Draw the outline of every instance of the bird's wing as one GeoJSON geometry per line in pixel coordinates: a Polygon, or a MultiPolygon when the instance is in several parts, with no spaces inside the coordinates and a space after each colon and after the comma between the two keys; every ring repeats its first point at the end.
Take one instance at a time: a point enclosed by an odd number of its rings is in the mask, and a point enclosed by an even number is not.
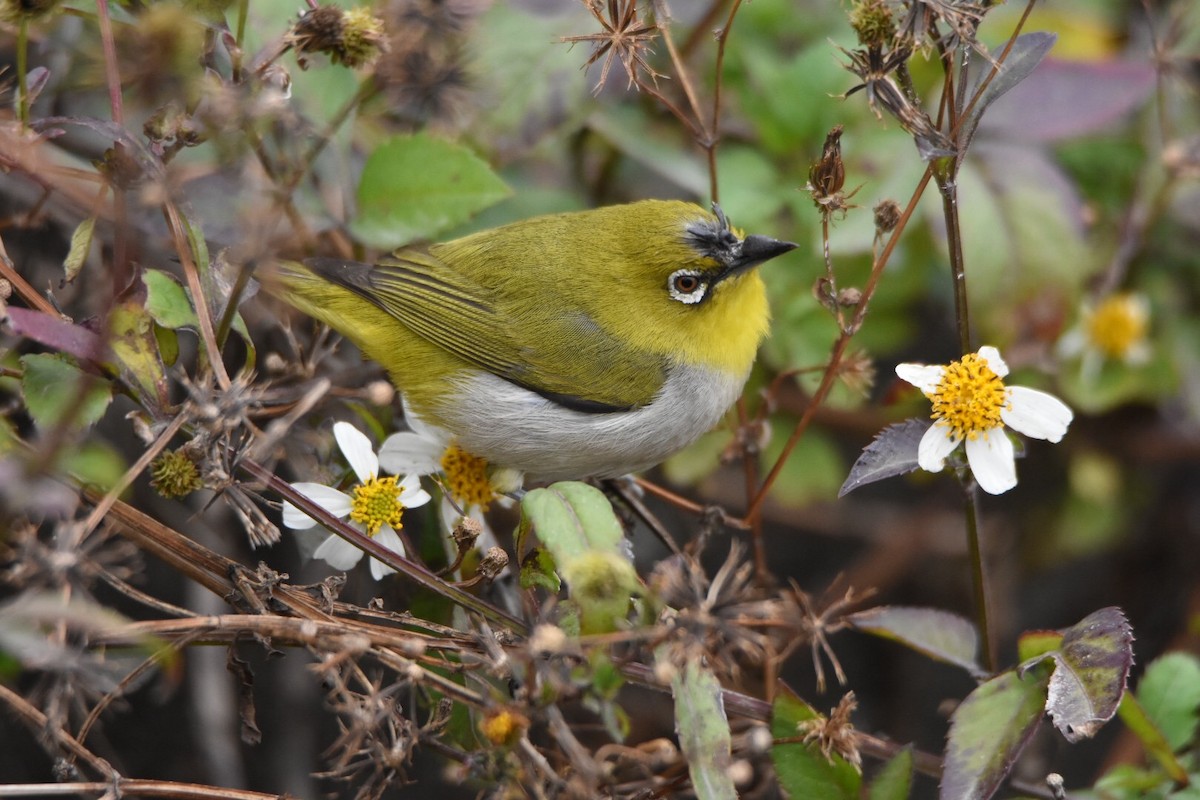
{"type": "Polygon", "coordinates": [[[659,355],[631,351],[594,322],[584,311],[548,297],[545,302],[520,304],[504,303],[476,281],[427,252],[403,249],[371,266],[329,259],[314,259],[305,263],[321,276],[364,297],[423,338],[467,362],[568,407],[581,411],[601,413],[631,409],[650,403],[666,379],[666,365],[659,355]]]}

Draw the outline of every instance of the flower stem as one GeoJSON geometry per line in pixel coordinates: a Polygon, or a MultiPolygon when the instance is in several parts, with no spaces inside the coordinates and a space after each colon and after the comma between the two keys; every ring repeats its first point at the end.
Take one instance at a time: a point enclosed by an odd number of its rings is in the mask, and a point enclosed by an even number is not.
{"type": "Polygon", "coordinates": [[[966,519],[969,557],[972,563],[974,600],[975,600],[977,624],[981,646],[981,656],[984,668],[990,672],[994,672],[996,668],[989,623],[986,578],[980,541],[978,517],[978,493],[974,481],[967,481],[964,485],[964,511],[966,519]]]}
{"type": "Polygon", "coordinates": [[[961,355],[972,352],[965,267],[962,244],[957,192],[957,164],[954,158],[945,158],[934,168],[934,175],[942,198],[954,296],[956,325],[958,330],[961,355]]]}
{"type": "Polygon", "coordinates": [[[22,15],[19,23],[17,45],[18,111],[22,129],[27,128],[29,124],[29,113],[30,107],[27,80],[28,23],[28,15],[22,15]]]}

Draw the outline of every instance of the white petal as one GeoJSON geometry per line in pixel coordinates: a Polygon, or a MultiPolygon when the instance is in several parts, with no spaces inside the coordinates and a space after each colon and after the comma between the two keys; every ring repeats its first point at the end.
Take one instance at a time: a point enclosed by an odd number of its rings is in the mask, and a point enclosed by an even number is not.
{"type": "MultiPolygon", "coordinates": [[[[336,517],[345,517],[350,513],[352,500],[345,493],[322,484],[303,482],[291,484],[293,488],[336,517]]],[[[318,523],[290,502],[285,501],[283,507],[283,522],[286,527],[301,530],[309,529],[318,523]]]]}
{"type": "Polygon", "coordinates": [[[405,508],[415,508],[426,504],[433,498],[421,487],[419,477],[415,475],[408,475],[399,485],[400,490],[399,501],[405,508]]]}
{"type": "Polygon", "coordinates": [[[927,365],[911,363],[903,363],[896,366],[895,371],[900,378],[915,386],[927,395],[935,391],[945,372],[945,365],[927,365]]]}
{"type": "Polygon", "coordinates": [[[924,433],[918,448],[918,463],[921,468],[930,472],[940,472],[943,468],[946,457],[958,446],[959,440],[953,436],[949,426],[935,423],[924,433]]]}
{"type": "Polygon", "coordinates": [[[343,454],[358,478],[359,482],[365,482],[377,476],[379,471],[379,462],[368,437],[349,423],[339,422],[333,426],[334,435],[343,454]]]}
{"type": "Polygon", "coordinates": [[[989,367],[998,377],[1003,378],[1009,373],[1009,369],[1006,363],[1001,357],[999,351],[994,346],[984,346],[979,349],[978,355],[986,361],[989,367]]]}
{"type": "Polygon", "coordinates": [[[455,506],[447,493],[442,493],[441,498],[439,513],[444,529],[448,532],[452,532],[458,521],[462,518],[462,514],[455,506]]]}
{"type": "Polygon", "coordinates": [[[997,427],[981,434],[974,439],[968,439],[966,443],[966,452],[969,465],[978,484],[985,492],[995,495],[1003,493],[1013,488],[1017,482],[1013,446],[1002,428],[997,427]]]}
{"type": "Polygon", "coordinates": [[[312,557],[325,561],[336,569],[347,570],[353,567],[362,557],[363,551],[359,549],[349,542],[336,535],[330,535],[314,552],[312,557]]]}
{"type": "MultiPolygon", "coordinates": [[[[387,525],[382,525],[374,540],[386,548],[406,558],[406,551],[402,541],[393,529],[387,525]]],[[[378,580],[387,575],[392,574],[397,571],[377,559],[370,558],[370,571],[373,577],[378,580]]]]}
{"type": "Polygon", "coordinates": [[[1045,392],[1025,387],[1008,387],[1009,406],[1001,411],[1001,418],[1005,424],[1024,435],[1053,442],[1057,442],[1061,440],[1073,418],[1073,413],[1067,405],[1057,398],[1045,392]]]}
{"type": "Polygon", "coordinates": [[[486,553],[490,548],[499,546],[498,541],[493,531],[480,510],[474,508],[470,511],[469,516],[480,524],[481,528],[480,536],[476,541],[475,545],[481,552],[486,553]]]}
{"type": "Polygon", "coordinates": [[[384,442],[379,451],[379,464],[392,475],[411,474],[423,476],[433,474],[441,469],[440,460],[445,449],[442,443],[413,432],[401,432],[389,436],[384,442]]]}

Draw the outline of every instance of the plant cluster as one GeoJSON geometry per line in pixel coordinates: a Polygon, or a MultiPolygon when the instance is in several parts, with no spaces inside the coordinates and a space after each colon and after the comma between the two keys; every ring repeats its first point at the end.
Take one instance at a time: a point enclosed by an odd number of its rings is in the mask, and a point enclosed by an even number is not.
{"type": "Polygon", "coordinates": [[[1198,264],[1200,11],[1190,2],[994,6],[985,0],[779,0],[488,2],[484,0],[383,0],[374,7],[307,3],[299,14],[274,0],[0,1],[0,97],[0,681],[1,795],[176,796],[249,799],[328,791],[365,800],[421,791],[501,798],[992,798],[1189,798],[1200,775],[1198,627],[1172,598],[1196,597],[1195,565],[1174,558],[1200,535],[1188,489],[1200,475],[1198,264]],[[775,325],[747,391],[724,425],[644,478],[531,487],[404,416],[394,388],[347,343],[257,291],[259,270],[309,256],[356,259],[529,216],[652,195],[716,202],[740,226],[812,245],[765,268],[775,325]],[[1121,561],[1141,532],[1164,556],[1134,593],[1100,579],[1067,586],[1069,570],[1121,561]],[[927,560],[963,578],[946,592],[906,587],[927,560]],[[929,697],[902,665],[904,647],[945,680],[929,697]],[[1137,655],[1132,632],[1145,621],[1170,627],[1137,655]],[[165,743],[149,762],[136,756],[143,736],[165,743]]]}

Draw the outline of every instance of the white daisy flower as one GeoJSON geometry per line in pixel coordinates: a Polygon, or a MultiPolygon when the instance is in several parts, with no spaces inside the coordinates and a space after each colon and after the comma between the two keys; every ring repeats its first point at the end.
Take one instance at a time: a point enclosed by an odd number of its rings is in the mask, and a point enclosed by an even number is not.
{"type": "Polygon", "coordinates": [[[1013,446],[1005,431],[1005,426],[1029,437],[1060,442],[1074,415],[1063,402],[1047,393],[1024,387],[1007,387],[1003,381],[1009,370],[996,348],[987,346],[948,365],[899,364],[896,368],[897,376],[919,388],[932,402],[934,423],[923,436],[918,449],[918,464],[923,469],[933,472],[942,471],[947,457],[964,441],[967,461],[979,486],[989,494],[1002,494],[1017,484],[1013,446]]]}
{"type": "Polygon", "coordinates": [[[471,517],[481,525],[482,533],[475,545],[484,551],[498,543],[484,516],[493,501],[505,507],[511,501],[502,493],[520,488],[523,476],[511,470],[492,470],[485,459],[468,453],[456,444],[450,434],[440,429],[426,424],[406,409],[406,415],[411,431],[390,435],[379,450],[380,463],[391,472],[424,476],[439,475],[444,491],[441,506],[441,517],[446,531],[452,531],[461,516],[471,517]]]}
{"type": "Polygon", "coordinates": [[[1084,376],[1095,377],[1105,361],[1118,361],[1130,366],[1143,364],[1150,359],[1151,351],[1148,339],[1150,320],[1150,306],[1144,295],[1128,292],[1111,294],[1096,304],[1084,303],[1080,322],[1063,336],[1058,345],[1059,352],[1066,357],[1080,356],[1084,376]]]}
{"type": "MultiPolygon", "coordinates": [[[[427,504],[432,497],[420,486],[418,475],[409,475],[402,480],[398,476],[379,477],[380,462],[367,437],[347,422],[337,422],[333,428],[336,441],[359,481],[349,494],[318,483],[293,483],[292,487],[334,516],[349,519],[351,525],[402,556],[406,555],[403,543],[396,531],[402,527],[403,510],[427,504]]],[[[364,552],[337,535],[331,535],[313,552],[313,557],[324,560],[336,569],[347,570],[357,564],[364,552]]],[[[316,526],[316,521],[292,504],[285,501],[283,507],[284,526],[297,530],[306,530],[316,526]]],[[[396,571],[372,557],[370,563],[370,574],[377,580],[396,571]]]]}

